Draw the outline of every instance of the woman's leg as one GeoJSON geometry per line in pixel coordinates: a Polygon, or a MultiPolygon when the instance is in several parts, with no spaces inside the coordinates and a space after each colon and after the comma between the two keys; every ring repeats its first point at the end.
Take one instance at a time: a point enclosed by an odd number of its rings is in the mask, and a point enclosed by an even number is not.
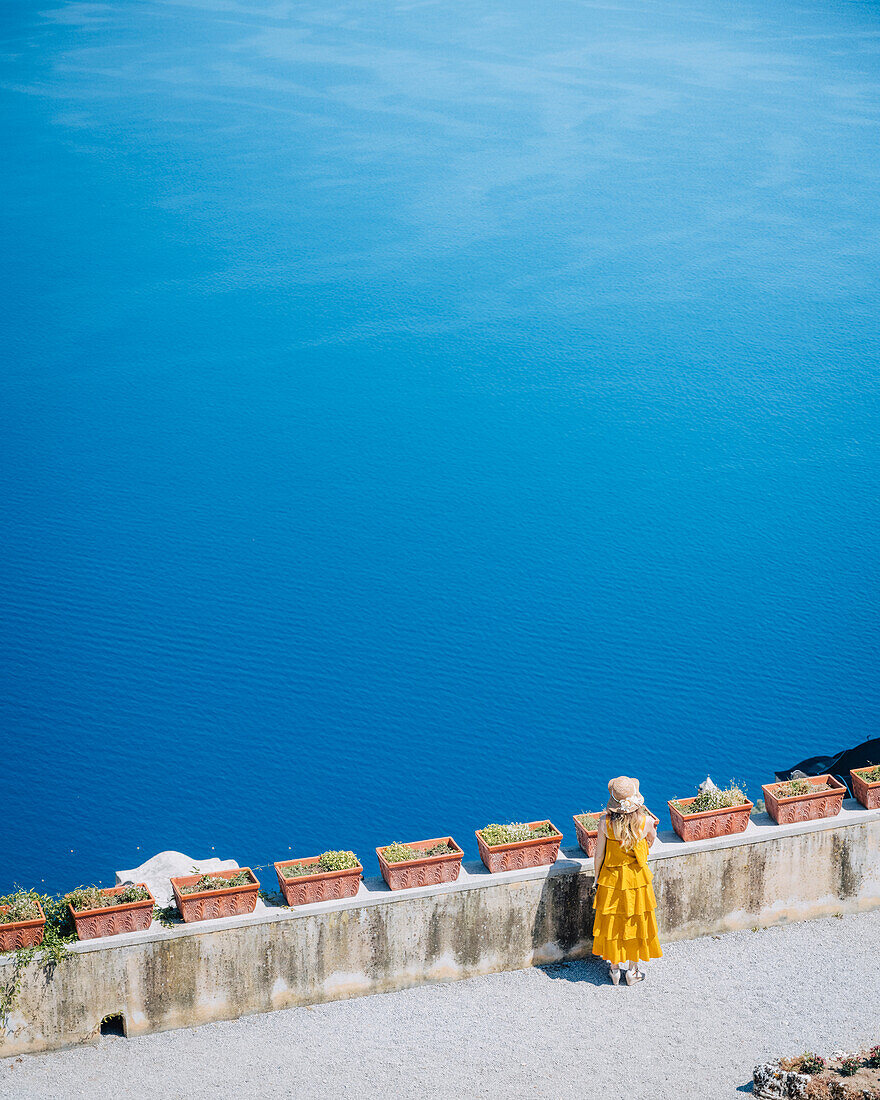
{"type": "Polygon", "coordinates": [[[629,967],[626,973],[626,979],[628,986],[645,979],[645,975],[644,971],[639,971],[638,966],[638,959],[629,961],[629,967]]]}

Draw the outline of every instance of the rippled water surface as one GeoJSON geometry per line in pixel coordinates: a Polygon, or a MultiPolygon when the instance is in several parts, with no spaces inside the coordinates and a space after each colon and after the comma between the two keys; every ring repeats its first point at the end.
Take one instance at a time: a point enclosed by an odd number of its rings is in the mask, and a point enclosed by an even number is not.
{"type": "Polygon", "coordinates": [[[492,820],[554,818],[572,840],[570,814],[600,805],[609,775],[635,772],[657,812],[704,777],[744,779],[755,795],[774,769],[878,734],[878,352],[880,348],[880,20],[875,3],[691,0],[352,2],[148,0],[120,4],[19,0],[2,8],[4,302],[0,393],[3,838],[0,885],[97,882],[165,847],[263,865],[279,857],[452,834],[474,855],[473,829],[492,820]]]}

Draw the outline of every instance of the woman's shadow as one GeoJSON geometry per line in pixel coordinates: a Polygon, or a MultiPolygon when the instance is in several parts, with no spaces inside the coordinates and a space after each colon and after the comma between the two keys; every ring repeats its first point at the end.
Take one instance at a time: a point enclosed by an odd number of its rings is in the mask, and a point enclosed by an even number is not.
{"type": "Polygon", "coordinates": [[[538,968],[550,979],[567,981],[577,983],[586,983],[596,986],[603,986],[608,984],[608,964],[594,956],[586,958],[547,964],[538,968]]]}

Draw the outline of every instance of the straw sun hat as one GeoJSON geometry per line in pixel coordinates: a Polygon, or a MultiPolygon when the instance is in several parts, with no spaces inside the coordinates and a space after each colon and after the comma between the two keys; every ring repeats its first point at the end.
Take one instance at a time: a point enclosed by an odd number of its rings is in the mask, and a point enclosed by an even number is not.
{"type": "Polygon", "coordinates": [[[606,808],[609,812],[626,814],[635,812],[644,805],[644,799],[639,792],[639,783],[637,779],[625,776],[620,776],[611,780],[608,784],[609,796],[606,808]]]}

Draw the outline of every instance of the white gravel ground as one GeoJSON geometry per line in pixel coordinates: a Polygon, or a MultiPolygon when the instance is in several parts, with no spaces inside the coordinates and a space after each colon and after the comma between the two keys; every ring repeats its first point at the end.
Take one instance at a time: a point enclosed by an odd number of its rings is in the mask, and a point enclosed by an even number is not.
{"type": "Polygon", "coordinates": [[[652,964],[646,982],[631,988],[608,985],[603,967],[592,961],[564,964],[245,1018],[195,1029],[130,1039],[104,1038],[99,1044],[38,1056],[0,1060],[0,1096],[6,1100],[124,1100],[225,1100],[226,1096],[292,1100],[465,1098],[579,1100],[600,1097],[610,1100],[732,1100],[750,1090],[751,1068],[766,1057],[812,1049],[823,1052],[880,1042],[880,912],[667,945],[665,958],[652,964]]]}

